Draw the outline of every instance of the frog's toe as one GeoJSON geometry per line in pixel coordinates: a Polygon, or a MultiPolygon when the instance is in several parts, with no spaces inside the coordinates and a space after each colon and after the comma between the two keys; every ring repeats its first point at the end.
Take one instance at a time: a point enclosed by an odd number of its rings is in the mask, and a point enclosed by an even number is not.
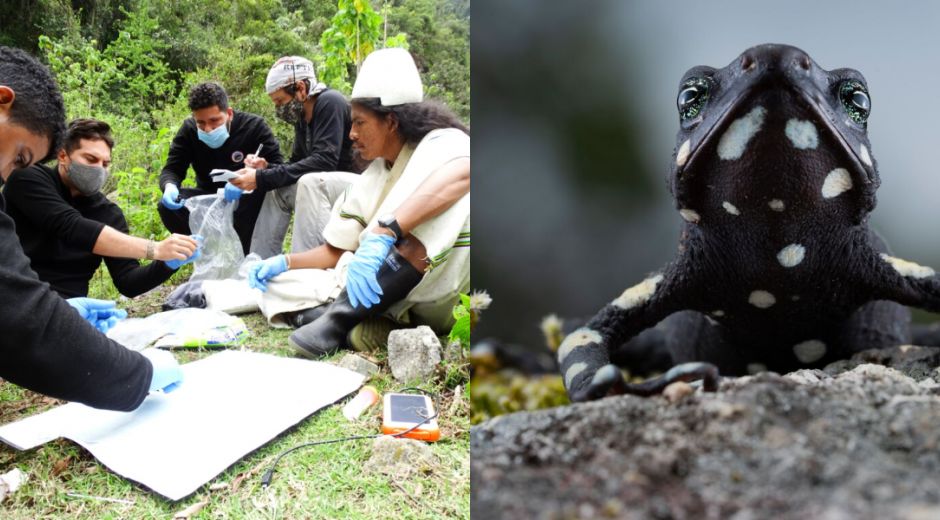
{"type": "Polygon", "coordinates": [[[703,391],[713,392],[717,391],[720,379],[720,375],[717,367],[711,363],[699,362],[691,362],[675,366],[662,375],[637,383],[623,384],[622,389],[618,389],[616,393],[623,393],[641,396],[649,396],[661,394],[669,384],[680,381],[689,382],[701,380],[703,391]]]}
{"type": "Polygon", "coordinates": [[[720,380],[720,376],[718,368],[714,364],[703,362],[691,362],[678,365],[669,370],[663,377],[664,383],[663,389],[670,384],[677,381],[682,381],[689,382],[698,380],[702,380],[702,386],[704,391],[713,392],[717,391],[720,380]]]}
{"type": "Polygon", "coordinates": [[[619,368],[612,364],[607,364],[596,371],[595,373],[583,388],[571,391],[570,396],[572,402],[581,402],[595,400],[613,394],[623,393],[625,382],[622,374],[619,368]]]}

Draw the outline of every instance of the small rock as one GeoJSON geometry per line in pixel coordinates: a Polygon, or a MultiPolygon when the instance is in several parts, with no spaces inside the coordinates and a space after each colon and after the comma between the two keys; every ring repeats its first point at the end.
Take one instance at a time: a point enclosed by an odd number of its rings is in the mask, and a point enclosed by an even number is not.
{"type": "Polygon", "coordinates": [[[813,385],[820,383],[821,379],[819,375],[823,375],[819,370],[804,369],[795,371],[784,376],[786,378],[801,384],[813,385]]]}
{"type": "Polygon", "coordinates": [[[378,372],[379,368],[377,365],[353,353],[348,353],[338,362],[338,366],[348,369],[368,377],[378,372]]]}
{"type": "Polygon", "coordinates": [[[702,403],[702,409],[707,412],[713,414],[717,417],[722,420],[731,418],[741,413],[745,410],[745,407],[739,404],[726,402],[724,401],[713,400],[702,403]]]}
{"type": "Polygon", "coordinates": [[[932,378],[927,378],[918,382],[918,385],[923,388],[929,390],[933,390],[940,389],[940,383],[938,383],[932,378]]]}
{"type": "Polygon", "coordinates": [[[395,380],[403,382],[426,378],[434,373],[436,367],[441,361],[440,351],[441,347],[440,340],[429,326],[421,326],[413,329],[404,329],[392,331],[388,339],[388,362],[395,380]]]}
{"type": "Polygon", "coordinates": [[[27,479],[27,475],[18,468],[14,468],[0,476],[0,503],[9,495],[17,491],[27,479]]]}
{"type": "Polygon", "coordinates": [[[444,360],[449,363],[463,363],[465,360],[462,344],[458,341],[450,341],[444,348],[444,360]]]}
{"type": "Polygon", "coordinates": [[[373,453],[365,465],[366,470],[380,473],[397,478],[405,478],[416,472],[427,474],[432,472],[436,461],[435,455],[428,444],[413,439],[382,436],[375,439],[373,443],[373,453]]]}
{"type": "Polygon", "coordinates": [[[663,396],[672,403],[677,402],[685,397],[694,393],[694,388],[689,384],[683,381],[677,381],[670,384],[663,390],[663,396]]]}

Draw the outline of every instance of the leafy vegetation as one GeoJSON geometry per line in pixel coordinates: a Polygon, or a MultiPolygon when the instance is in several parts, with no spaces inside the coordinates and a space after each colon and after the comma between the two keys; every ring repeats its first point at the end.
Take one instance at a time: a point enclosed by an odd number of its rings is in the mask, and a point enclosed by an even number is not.
{"type": "Polygon", "coordinates": [[[69,117],[95,117],[109,122],[116,137],[112,170],[115,180],[105,188],[125,210],[133,235],[160,238],[165,232],[154,210],[160,196],[157,180],[169,142],[189,112],[185,100],[189,87],[203,81],[218,81],[225,87],[235,108],[260,115],[268,121],[285,150],[291,149],[293,129],[275,118],[273,106],[263,89],[267,70],[280,55],[303,55],[315,61],[320,79],[348,96],[361,61],[372,49],[387,46],[408,47],[415,57],[429,96],[443,101],[470,123],[469,3],[459,0],[208,0],[18,0],[16,8],[5,11],[0,36],[0,44],[19,46],[42,56],[62,86],[69,117]]]}

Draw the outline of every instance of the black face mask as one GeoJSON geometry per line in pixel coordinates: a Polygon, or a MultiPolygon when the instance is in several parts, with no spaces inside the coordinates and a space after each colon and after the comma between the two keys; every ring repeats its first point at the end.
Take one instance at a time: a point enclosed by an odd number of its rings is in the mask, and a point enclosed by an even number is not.
{"type": "Polygon", "coordinates": [[[290,102],[282,105],[275,108],[277,117],[286,122],[293,125],[300,121],[303,114],[303,102],[294,99],[290,102]]]}

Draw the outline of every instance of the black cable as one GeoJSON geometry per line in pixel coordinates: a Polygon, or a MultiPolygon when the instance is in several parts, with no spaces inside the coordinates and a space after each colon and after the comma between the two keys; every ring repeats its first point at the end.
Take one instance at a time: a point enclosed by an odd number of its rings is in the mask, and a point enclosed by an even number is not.
{"type": "Polygon", "coordinates": [[[271,483],[276,466],[283,457],[290,453],[303,448],[315,446],[356,440],[371,439],[382,437],[401,437],[415,430],[421,426],[436,418],[439,414],[439,404],[437,400],[438,395],[416,387],[407,387],[400,390],[402,392],[409,390],[414,390],[426,395],[430,396],[434,399],[436,408],[435,413],[425,418],[420,422],[408,429],[394,434],[377,434],[361,436],[353,436],[342,438],[311,442],[298,445],[291,448],[279,454],[275,459],[268,470],[262,475],[262,489],[267,488],[271,483]]]}

